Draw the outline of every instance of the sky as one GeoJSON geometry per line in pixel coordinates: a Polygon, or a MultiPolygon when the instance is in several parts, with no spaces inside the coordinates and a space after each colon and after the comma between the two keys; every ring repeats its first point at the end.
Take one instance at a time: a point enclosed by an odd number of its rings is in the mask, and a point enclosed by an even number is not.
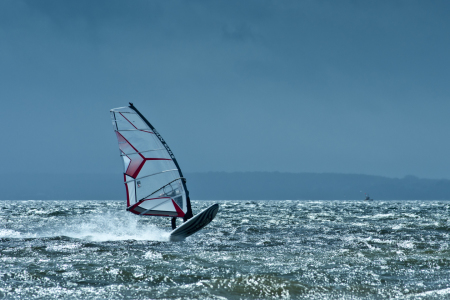
{"type": "Polygon", "coordinates": [[[426,178],[450,178],[450,119],[450,2],[446,1],[184,1],[117,1],[1,0],[0,6],[0,123],[2,142],[0,153],[3,158],[1,173],[13,174],[28,173],[76,174],[89,173],[122,173],[122,165],[109,114],[109,109],[133,103],[159,131],[172,149],[184,173],[217,171],[322,172],[367,174],[394,177],[410,175],[426,178]]]}

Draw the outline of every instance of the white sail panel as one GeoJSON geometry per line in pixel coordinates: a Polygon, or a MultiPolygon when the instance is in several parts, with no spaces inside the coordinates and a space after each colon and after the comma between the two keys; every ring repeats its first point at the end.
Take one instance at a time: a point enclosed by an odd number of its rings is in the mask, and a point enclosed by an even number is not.
{"type": "Polygon", "coordinates": [[[130,145],[125,151],[126,154],[140,152],[144,157],[151,158],[164,158],[171,159],[171,158],[167,151],[154,134],[148,132],[136,131],[121,131],[117,133],[120,134],[121,138],[125,141],[130,145]],[[155,148],[148,148],[151,144],[155,148]]]}
{"type": "Polygon", "coordinates": [[[180,215],[181,211],[178,206],[174,206],[174,200],[168,197],[166,198],[161,198],[148,200],[143,202],[138,206],[134,209],[133,209],[136,214],[145,215],[156,215],[170,217],[176,217],[180,215]]]}
{"type": "MultiPolygon", "coordinates": [[[[140,175],[135,179],[142,179],[163,174],[166,176],[170,176],[170,178],[166,178],[171,181],[179,178],[178,170],[171,160],[151,159],[147,159],[141,170],[140,175]],[[165,174],[170,172],[172,174],[165,174]]],[[[155,177],[151,180],[157,180],[155,177]]]]}
{"type": "Polygon", "coordinates": [[[127,204],[128,206],[133,205],[137,202],[136,199],[136,190],[135,183],[130,176],[124,175],[124,179],[126,183],[125,182],[127,194],[127,204]]]}
{"type": "Polygon", "coordinates": [[[143,208],[149,210],[167,211],[170,212],[176,212],[172,203],[172,199],[170,198],[163,198],[161,199],[155,199],[147,201],[146,201],[140,206],[143,208]]]}
{"type": "Polygon", "coordinates": [[[127,157],[123,159],[124,163],[125,174],[126,174],[132,177],[136,177],[139,171],[143,167],[144,159],[137,148],[136,148],[126,139],[119,132],[115,132],[119,143],[119,148],[121,152],[121,157],[127,157]]]}
{"type": "Polygon", "coordinates": [[[138,114],[133,111],[132,110],[131,112],[129,108],[125,108],[129,110],[127,111],[126,112],[124,108],[122,111],[115,111],[115,115],[117,124],[118,124],[119,130],[144,130],[150,132],[151,132],[151,130],[149,126],[140,118],[138,114]]]}
{"type": "Polygon", "coordinates": [[[141,128],[137,128],[134,124],[129,121],[130,115],[132,114],[122,113],[116,113],[115,116],[116,118],[114,122],[116,123],[118,130],[124,130],[122,131],[129,130],[136,130],[140,129],[147,130],[149,131],[150,130],[146,127],[141,128]],[[128,115],[128,117],[129,118],[124,117],[124,115],[128,115]]]}
{"type": "Polygon", "coordinates": [[[134,110],[130,107],[123,107],[111,110],[111,116],[118,141],[121,156],[124,164],[124,176],[127,193],[127,200],[128,210],[136,214],[168,216],[174,216],[183,217],[187,210],[187,198],[182,176],[177,164],[172,159],[172,154],[165,143],[159,135],[152,130],[153,127],[134,110]]]}
{"type": "Polygon", "coordinates": [[[155,175],[136,180],[137,184],[136,194],[138,199],[144,199],[155,198],[159,197],[166,196],[174,197],[184,193],[184,191],[180,185],[180,180],[176,178],[168,172],[155,175]]]}
{"type": "Polygon", "coordinates": [[[126,173],[126,171],[128,168],[131,162],[131,159],[124,155],[121,157],[123,158],[124,168],[124,173],[126,173]]]}

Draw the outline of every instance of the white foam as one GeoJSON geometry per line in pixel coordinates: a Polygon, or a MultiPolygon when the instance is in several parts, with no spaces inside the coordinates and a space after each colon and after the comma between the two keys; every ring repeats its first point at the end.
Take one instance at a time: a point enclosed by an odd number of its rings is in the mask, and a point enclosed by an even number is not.
{"type": "Polygon", "coordinates": [[[145,253],[144,258],[154,260],[159,260],[163,258],[162,254],[154,251],[149,251],[145,253]]]}
{"type": "Polygon", "coordinates": [[[450,293],[450,288],[448,288],[439,290],[428,291],[414,295],[415,296],[434,296],[441,295],[439,296],[449,295],[450,293]]]}
{"type": "Polygon", "coordinates": [[[97,215],[78,224],[77,223],[69,225],[68,227],[57,232],[58,235],[62,235],[74,238],[84,239],[92,241],[107,241],[130,240],[143,240],[168,241],[170,233],[153,225],[139,224],[139,217],[133,215],[127,214],[113,215],[115,214],[107,214],[103,215],[97,215]]]}
{"type": "Polygon", "coordinates": [[[168,241],[170,233],[154,225],[148,224],[141,224],[140,217],[127,213],[123,213],[90,214],[81,216],[80,215],[61,219],[49,218],[40,224],[40,228],[31,228],[30,231],[23,232],[7,229],[0,229],[0,238],[29,238],[52,237],[62,236],[93,241],[99,241],[140,240],[168,241]]]}
{"type": "Polygon", "coordinates": [[[397,244],[400,248],[409,249],[413,249],[415,246],[413,242],[409,241],[405,241],[397,244]]]}
{"type": "Polygon", "coordinates": [[[391,213],[387,213],[389,214],[378,214],[366,216],[356,216],[357,218],[364,219],[382,219],[395,217],[395,214],[391,213]]]}
{"type": "Polygon", "coordinates": [[[0,227],[0,238],[20,238],[25,237],[20,232],[9,229],[1,229],[0,227]]]}

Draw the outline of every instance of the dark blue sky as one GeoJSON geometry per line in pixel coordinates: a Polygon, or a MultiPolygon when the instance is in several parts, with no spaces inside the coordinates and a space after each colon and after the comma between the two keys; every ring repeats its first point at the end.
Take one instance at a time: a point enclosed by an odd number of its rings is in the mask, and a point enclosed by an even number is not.
{"type": "Polygon", "coordinates": [[[0,122],[2,141],[3,173],[118,173],[122,171],[118,148],[109,117],[109,109],[126,105],[130,100],[147,117],[166,139],[177,157],[184,172],[219,171],[342,172],[402,177],[409,174],[431,178],[450,178],[450,142],[448,138],[450,103],[450,1],[87,1],[36,1],[2,0],[0,4],[0,122]]]}

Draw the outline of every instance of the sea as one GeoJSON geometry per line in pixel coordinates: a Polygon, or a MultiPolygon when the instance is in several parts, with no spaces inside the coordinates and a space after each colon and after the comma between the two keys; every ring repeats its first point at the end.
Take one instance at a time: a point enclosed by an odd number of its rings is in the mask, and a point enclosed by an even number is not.
{"type": "Polygon", "coordinates": [[[450,299],[450,252],[449,243],[450,225],[449,216],[450,201],[192,201],[194,214],[215,203],[219,203],[220,209],[215,219],[205,228],[182,242],[169,242],[170,219],[160,217],[140,217],[125,211],[124,201],[0,201],[0,299],[450,299]]]}

